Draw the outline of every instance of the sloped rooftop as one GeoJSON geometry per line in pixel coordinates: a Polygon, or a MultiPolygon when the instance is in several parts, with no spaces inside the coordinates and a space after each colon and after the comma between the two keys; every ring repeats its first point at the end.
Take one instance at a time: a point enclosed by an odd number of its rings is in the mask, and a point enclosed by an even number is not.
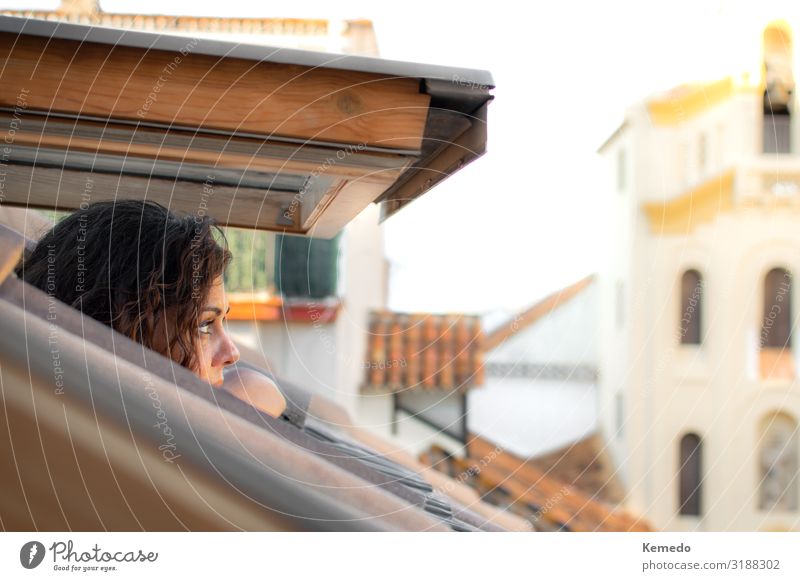
{"type": "Polygon", "coordinates": [[[434,446],[420,457],[421,461],[459,481],[468,484],[478,491],[482,499],[528,519],[537,531],[648,531],[653,530],[650,524],[641,518],[601,501],[596,494],[589,494],[568,483],[558,480],[551,475],[482,438],[472,437],[469,442],[469,454],[465,459],[450,455],[440,447],[434,446]]]}
{"type": "Polygon", "coordinates": [[[484,384],[483,360],[484,338],[479,317],[462,314],[439,315],[431,313],[399,313],[387,311],[370,313],[364,381],[361,389],[362,393],[388,393],[418,389],[436,391],[462,391],[484,384]]]}

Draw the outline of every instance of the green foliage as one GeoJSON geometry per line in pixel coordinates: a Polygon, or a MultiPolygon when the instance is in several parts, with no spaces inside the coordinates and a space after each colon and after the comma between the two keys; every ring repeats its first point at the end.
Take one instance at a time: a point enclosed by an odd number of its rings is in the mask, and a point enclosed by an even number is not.
{"type": "Polygon", "coordinates": [[[274,291],[274,273],[273,260],[275,241],[274,233],[234,228],[226,228],[225,233],[228,243],[228,247],[234,257],[228,268],[225,275],[226,291],[231,292],[255,292],[274,291]]]}

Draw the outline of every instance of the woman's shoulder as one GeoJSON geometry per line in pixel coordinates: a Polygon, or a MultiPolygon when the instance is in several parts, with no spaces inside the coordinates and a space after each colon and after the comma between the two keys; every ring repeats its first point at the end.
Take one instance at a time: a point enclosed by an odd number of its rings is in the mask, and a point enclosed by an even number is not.
{"type": "Polygon", "coordinates": [[[236,366],[226,371],[222,388],[236,397],[263,411],[273,417],[278,417],[286,410],[286,401],[276,384],[270,378],[254,369],[236,366]]]}

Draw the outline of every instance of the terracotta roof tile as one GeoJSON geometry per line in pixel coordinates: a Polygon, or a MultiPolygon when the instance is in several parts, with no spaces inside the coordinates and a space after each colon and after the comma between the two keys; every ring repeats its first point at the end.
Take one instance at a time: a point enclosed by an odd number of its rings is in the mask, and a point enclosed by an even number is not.
{"type": "Polygon", "coordinates": [[[483,384],[484,338],[479,317],[461,314],[399,313],[385,311],[373,311],[370,316],[365,365],[366,371],[362,392],[392,392],[407,389],[442,390],[446,391],[464,389],[483,384]]]}
{"type": "MultiPolygon", "coordinates": [[[[400,360],[403,356],[403,349],[404,345],[402,332],[407,328],[407,319],[401,315],[392,319],[389,329],[389,360],[400,360]]],[[[388,384],[393,389],[399,389],[403,387],[403,368],[399,366],[393,366],[388,369],[388,384]]]]}
{"type": "Polygon", "coordinates": [[[590,532],[595,531],[648,531],[653,530],[648,522],[616,506],[599,500],[596,495],[561,481],[527,461],[523,460],[480,438],[472,437],[469,443],[469,455],[466,459],[452,456],[436,445],[420,456],[420,461],[476,489],[484,501],[500,506],[528,519],[537,531],[561,530],[590,532]]]}
{"type": "Polygon", "coordinates": [[[529,459],[527,463],[546,473],[556,479],[571,485],[586,493],[595,495],[596,499],[615,504],[620,503],[624,498],[624,492],[622,486],[614,475],[614,470],[610,459],[605,452],[605,447],[599,435],[592,434],[569,445],[555,451],[529,459]]]}

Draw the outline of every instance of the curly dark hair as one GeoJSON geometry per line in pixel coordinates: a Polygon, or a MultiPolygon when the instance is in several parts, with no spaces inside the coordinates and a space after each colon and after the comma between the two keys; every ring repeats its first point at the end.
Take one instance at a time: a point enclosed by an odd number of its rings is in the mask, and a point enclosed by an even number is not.
{"type": "Polygon", "coordinates": [[[232,257],[223,232],[212,218],[204,215],[178,216],[160,204],[148,201],[116,200],[89,204],[62,219],[40,239],[34,250],[23,258],[15,270],[18,277],[136,341],[191,369],[197,365],[195,348],[202,309],[214,280],[223,274],[232,257]]]}

